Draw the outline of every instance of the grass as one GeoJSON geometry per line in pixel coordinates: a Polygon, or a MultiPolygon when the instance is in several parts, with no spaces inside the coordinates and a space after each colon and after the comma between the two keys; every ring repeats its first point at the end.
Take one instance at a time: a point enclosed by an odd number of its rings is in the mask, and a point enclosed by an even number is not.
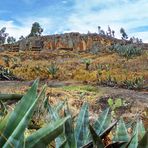
{"type": "Polygon", "coordinates": [[[97,88],[93,86],[89,85],[77,85],[79,86],[73,85],[74,86],[70,85],[72,86],[63,86],[62,89],[68,91],[73,91],[86,92],[97,92],[97,88]]]}
{"type": "MultiPolygon", "coordinates": [[[[83,82],[86,84],[93,84],[97,83],[98,77],[97,78],[97,73],[98,69],[97,68],[98,64],[104,65],[104,66],[109,64],[111,76],[117,80],[117,84],[121,84],[120,83],[127,75],[127,79],[131,80],[131,78],[142,77],[144,77],[145,83],[148,81],[148,77],[147,60],[148,51],[146,51],[140,56],[134,57],[130,59],[127,62],[126,58],[120,56],[116,53],[112,53],[104,52],[98,54],[100,55],[96,55],[88,53],[80,53],[73,51],[53,50],[55,51],[30,52],[32,51],[12,52],[4,52],[0,53],[0,65],[2,65],[6,66],[5,62],[2,60],[4,56],[8,56],[9,58],[9,65],[11,66],[7,67],[12,71],[14,75],[25,80],[33,80],[39,77],[43,80],[50,80],[53,78],[48,74],[47,69],[52,62],[56,62],[59,68],[59,70],[56,79],[60,81],[65,81],[74,80],[78,81],[83,82]],[[82,59],[92,59],[92,62],[89,67],[89,70],[85,70],[85,66],[86,65],[81,62],[82,59]]],[[[106,82],[107,74],[108,72],[104,69],[103,68],[101,79],[106,82]]]]}

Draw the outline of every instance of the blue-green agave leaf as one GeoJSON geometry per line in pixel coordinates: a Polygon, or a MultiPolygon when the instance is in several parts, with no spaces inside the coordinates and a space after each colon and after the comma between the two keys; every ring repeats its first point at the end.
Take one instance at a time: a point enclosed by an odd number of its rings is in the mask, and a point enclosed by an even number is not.
{"type": "Polygon", "coordinates": [[[89,117],[88,110],[88,103],[84,102],[82,106],[79,114],[77,120],[76,124],[75,133],[77,143],[77,147],[80,147],[87,143],[86,135],[88,134],[89,117]]]}
{"type": "Polygon", "coordinates": [[[129,141],[129,137],[127,131],[123,118],[122,117],[118,123],[116,130],[115,136],[113,140],[114,141],[116,142],[121,141],[128,142],[129,141]]]}
{"type": "Polygon", "coordinates": [[[44,87],[40,94],[39,95],[34,101],[31,105],[30,107],[24,116],[20,121],[13,132],[9,137],[5,144],[4,144],[3,148],[8,148],[10,146],[9,143],[13,144],[15,148],[17,148],[20,144],[20,137],[24,136],[23,135],[22,133],[24,133],[25,129],[27,126],[29,122],[30,121],[33,114],[35,108],[37,104],[39,99],[43,97],[41,96],[44,96],[46,88],[46,86],[44,86],[44,87]]]}
{"type": "Polygon", "coordinates": [[[109,112],[109,108],[108,108],[102,112],[99,116],[97,120],[96,120],[94,124],[94,128],[98,135],[99,134],[101,133],[110,125],[111,121],[111,114],[109,112]]]}
{"type": "Polygon", "coordinates": [[[71,117],[66,117],[62,119],[59,119],[50,123],[50,124],[38,130],[31,135],[26,139],[26,147],[29,148],[40,148],[40,146],[47,146],[49,144],[57,137],[61,134],[62,134],[64,130],[65,122],[71,117]]]}
{"type": "Polygon", "coordinates": [[[102,140],[98,134],[97,136],[97,134],[91,125],[89,125],[90,132],[93,140],[93,147],[98,148],[104,148],[104,144],[103,144],[102,140]]]}
{"type": "MultiPolygon", "coordinates": [[[[9,116],[9,118],[6,126],[2,134],[4,136],[0,136],[0,147],[5,146],[3,145],[7,143],[6,142],[10,138],[11,138],[11,135],[15,133],[17,135],[19,134],[15,132],[17,131],[16,130],[21,121],[25,118],[24,117],[28,111],[31,107],[34,102],[36,102],[37,96],[37,90],[38,84],[38,80],[36,80],[30,89],[27,93],[27,94],[23,96],[21,100],[16,106],[14,110],[9,116]]],[[[23,125],[27,123],[25,121],[23,125]]],[[[26,124],[25,127],[27,126],[26,124]]],[[[20,133],[19,130],[18,132],[20,133]]],[[[28,117],[28,114],[27,115],[28,117]]]]}

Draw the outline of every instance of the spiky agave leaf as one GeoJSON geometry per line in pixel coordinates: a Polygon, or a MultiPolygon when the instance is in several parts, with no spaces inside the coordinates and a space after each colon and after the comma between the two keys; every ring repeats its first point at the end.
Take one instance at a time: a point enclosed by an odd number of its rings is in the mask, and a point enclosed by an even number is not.
{"type": "Polygon", "coordinates": [[[64,115],[66,116],[70,116],[70,118],[66,121],[65,126],[65,135],[66,135],[69,148],[73,147],[71,148],[77,148],[77,146],[75,134],[74,127],[72,119],[72,115],[71,115],[68,105],[68,101],[66,104],[66,108],[64,110],[64,115]]]}
{"type": "Polygon", "coordinates": [[[97,134],[91,125],[89,125],[90,132],[93,140],[93,147],[98,148],[104,148],[104,145],[101,138],[99,138],[101,137],[97,135],[97,134]]]}
{"type": "Polygon", "coordinates": [[[77,120],[76,124],[75,133],[77,143],[77,147],[81,147],[82,146],[86,143],[87,143],[87,139],[86,139],[87,137],[86,136],[88,133],[89,117],[88,110],[88,103],[84,102],[82,106],[79,114],[77,120]]]}
{"type": "Polygon", "coordinates": [[[54,109],[58,114],[60,111],[64,106],[66,102],[67,101],[60,101],[54,108],[54,109]]]}
{"type": "Polygon", "coordinates": [[[147,148],[148,144],[148,130],[140,141],[138,145],[138,148],[147,148]]]}
{"type": "MultiPolygon", "coordinates": [[[[46,87],[45,85],[43,89],[41,92],[38,97],[35,98],[34,103],[33,101],[31,105],[29,109],[28,107],[28,110],[22,118],[18,124],[15,129],[9,137],[7,141],[6,142],[3,147],[6,148],[10,147],[10,146],[9,142],[10,143],[14,145],[14,147],[18,148],[16,147],[20,147],[20,143],[22,143],[22,140],[21,142],[20,137],[24,137],[23,132],[24,134],[25,129],[27,126],[33,114],[35,107],[36,106],[39,99],[43,96],[44,96],[46,87]]],[[[23,141],[23,138],[22,139],[23,141]]]]}
{"type": "Polygon", "coordinates": [[[116,125],[118,121],[117,121],[113,122],[113,123],[108,126],[110,127],[107,127],[99,136],[102,138],[100,139],[104,139],[110,132],[116,125]]]}
{"type": "Polygon", "coordinates": [[[97,134],[101,134],[109,125],[111,122],[111,114],[109,112],[110,109],[108,108],[102,112],[99,116],[97,120],[96,120],[94,124],[94,128],[97,134]]]}
{"type": "MultiPolygon", "coordinates": [[[[106,127],[108,128],[104,130],[99,136],[101,139],[104,139],[110,132],[117,123],[119,121],[117,121],[113,122],[109,127],[106,127]]],[[[92,148],[93,147],[93,143],[91,139],[90,142],[89,142],[82,147],[84,148],[92,148]]]]}
{"type": "Polygon", "coordinates": [[[135,135],[132,140],[128,147],[131,148],[137,148],[138,145],[138,141],[141,140],[141,139],[144,135],[145,134],[145,130],[143,125],[142,120],[140,120],[138,119],[135,127],[133,131],[133,135],[135,135]]]}
{"type": "Polygon", "coordinates": [[[37,92],[38,80],[36,80],[30,89],[27,93],[27,94],[22,97],[21,101],[17,105],[14,110],[10,115],[6,126],[2,134],[3,136],[0,137],[0,147],[2,147],[5,143],[6,145],[6,139],[9,139],[13,133],[17,131],[14,130],[18,128],[17,127],[20,123],[32,105],[36,100],[37,98],[37,92]]]}
{"type": "Polygon", "coordinates": [[[139,133],[138,137],[139,135],[139,139],[140,141],[143,137],[146,131],[145,130],[142,120],[139,120],[138,124],[139,123],[138,129],[139,131],[138,135],[139,133]]]}
{"type": "Polygon", "coordinates": [[[113,141],[118,142],[119,141],[123,141],[128,142],[129,141],[129,137],[127,131],[123,118],[121,118],[118,123],[116,131],[115,136],[113,139],[113,141]]]}
{"type": "MultiPolygon", "coordinates": [[[[48,111],[52,121],[58,121],[56,120],[60,119],[59,113],[52,107],[48,101],[48,96],[45,101],[45,107],[46,107],[48,111]]],[[[55,140],[56,144],[56,147],[60,147],[63,143],[64,140],[65,142],[65,136],[63,132],[62,134],[58,136],[55,140]]]]}
{"type": "Polygon", "coordinates": [[[40,148],[42,145],[42,148],[46,147],[49,143],[50,145],[50,142],[54,140],[56,137],[62,133],[63,133],[64,129],[64,126],[65,122],[71,117],[64,117],[66,118],[55,120],[57,121],[52,122],[48,125],[42,128],[35,132],[31,135],[28,137],[27,137],[25,145],[28,148],[40,148]]]}

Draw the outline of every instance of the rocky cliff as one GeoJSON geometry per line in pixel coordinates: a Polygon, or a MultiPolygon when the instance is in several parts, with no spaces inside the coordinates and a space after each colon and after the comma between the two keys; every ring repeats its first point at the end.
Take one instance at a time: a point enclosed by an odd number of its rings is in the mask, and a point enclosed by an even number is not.
{"type": "Polygon", "coordinates": [[[73,50],[84,51],[97,48],[104,46],[106,46],[110,45],[114,42],[114,38],[110,39],[108,37],[97,35],[99,34],[89,34],[71,33],[67,33],[65,34],[57,35],[53,35],[41,37],[44,42],[44,49],[62,49],[73,50]]]}
{"type": "MultiPolygon", "coordinates": [[[[111,45],[115,43],[127,43],[130,41],[125,41],[117,39],[112,37],[96,34],[89,34],[71,33],[67,33],[63,34],[51,35],[46,36],[36,37],[32,37],[25,39],[21,40],[14,44],[6,44],[1,46],[1,49],[6,50],[12,50],[16,51],[21,50],[40,50],[44,49],[48,50],[61,49],[69,50],[82,51],[93,50],[106,48],[106,47],[111,45]]],[[[148,44],[143,44],[139,46],[143,46],[146,49],[148,49],[148,44]]]]}

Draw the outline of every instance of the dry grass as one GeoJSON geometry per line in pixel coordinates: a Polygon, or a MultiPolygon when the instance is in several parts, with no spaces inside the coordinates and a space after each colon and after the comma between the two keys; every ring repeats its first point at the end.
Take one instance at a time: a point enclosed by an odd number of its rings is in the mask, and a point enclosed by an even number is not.
{"type": "MultiPolygon", "coordinates": [[[[130,80],[139,77],[143,76],[146,83],[148,80],[148,51],[146,51],[140,56],[132,58],[127,61],[125,58],[121,57],[115,53],[110,53],[106,52],[97,54],[99,55],[94,55],[87,53],[80,53],[72,51],[56,50],[55,51],[51,51],[33,52],[29,51],[21,52],[4,52],[0,53],[0,65],[2,65],[6,66],[6,64],[4,60],[3,59],[4,55],[9,57],[9,68],[16,76],[25,80],[33,80],[39,77],[42,79],[46,79],[50,80],[52,78],[51,77],[47,71],[47,69],[51,62],[54,62],[58,64],[59,70],[57,74],[57,79],[63,81],[72,80],[77,80],[79,81],[92,83],[97,82],[98,79],[97,74],[97,67],[98,63],[104,65],[102,66],[109,65],[109,67],[110,75],[116,79],[118,84],[119,83],[127,78],[130,80]],[[85,70],[85,64],[82,63],[82,59],[91,59],[92,61],[88,71],[85,70]]],[[[102,75],[101,77],[102,81],[107,81],[108,71],[105,69],[102,70],[102,75]]]]}

